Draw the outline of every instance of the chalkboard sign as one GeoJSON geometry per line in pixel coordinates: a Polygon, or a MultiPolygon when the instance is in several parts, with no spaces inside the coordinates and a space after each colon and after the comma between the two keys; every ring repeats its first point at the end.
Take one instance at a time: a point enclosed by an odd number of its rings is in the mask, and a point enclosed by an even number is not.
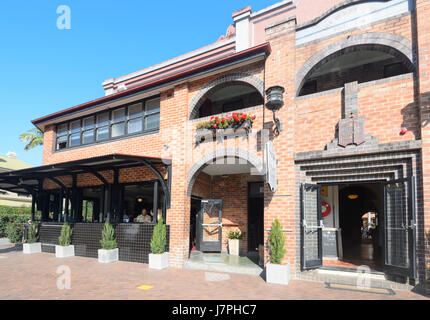
{"type": "Polygon", "coordinates": [[[329,230],[323,230],[322,235],[322,244],[323,256],[326,257],[338,257],[337,235],[337,231],[333,229],[329,230]]]}

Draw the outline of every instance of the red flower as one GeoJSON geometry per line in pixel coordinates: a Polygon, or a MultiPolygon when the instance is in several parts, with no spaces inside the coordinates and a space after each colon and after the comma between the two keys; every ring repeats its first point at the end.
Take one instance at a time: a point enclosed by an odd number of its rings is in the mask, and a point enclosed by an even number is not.
{"type": "Polygon", "coordinates": [[[245,115],[244,113],[241,117],[242,120],[245,120],[247,117],[246,113],[245,115]]]}

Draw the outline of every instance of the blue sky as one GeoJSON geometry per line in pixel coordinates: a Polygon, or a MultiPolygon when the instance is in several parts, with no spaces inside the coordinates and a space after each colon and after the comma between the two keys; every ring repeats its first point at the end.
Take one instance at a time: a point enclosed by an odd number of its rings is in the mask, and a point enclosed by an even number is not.
{"type": "Polygon", "coordinates": [[[0,155],[5,155],[9,151],[18,152],[18,158],[35,166],[42,164],[42,147],[26,152],[23,143],[19,141],[19,135],[32,127],[31,120],[105,95],[101,83],[106,79],[127,74],[163,61],[216,41],[232,22],[231,13],[250,4],[255,12],[279,1],[273,0],[257,0],[179,1],[167,0],[163,1],[99,0],[84,1],[48,0],[38,1],[0,0],[0,133],[0,155]],[[61,5],[68,5],[71,10],[71,30],[58,30],[56,8],[61,5]]]}

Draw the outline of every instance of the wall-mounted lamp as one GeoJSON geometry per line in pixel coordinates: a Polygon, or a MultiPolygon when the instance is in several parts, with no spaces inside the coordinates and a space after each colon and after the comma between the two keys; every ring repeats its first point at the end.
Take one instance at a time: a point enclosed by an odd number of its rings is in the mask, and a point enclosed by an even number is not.
{"type": "Polygon", "coordinates": [[[271,110],[273,113],[273,117],[275,125],[274,133],[277,135],[282,131],[282,125],[280,121],[276,116],[276,111],[280,110],[284,104],[283,98],[284,88],[280,86],[272,86],[266,90],[266,95],[267,99],[266,104],[267,109],[271,110]]]}
{"type": "Polygon", "coordinates": [[[137,197],[137,202],[141,203],[142,201],[143,203],[143,199],[139,197],[138,199],[137,197]]]}

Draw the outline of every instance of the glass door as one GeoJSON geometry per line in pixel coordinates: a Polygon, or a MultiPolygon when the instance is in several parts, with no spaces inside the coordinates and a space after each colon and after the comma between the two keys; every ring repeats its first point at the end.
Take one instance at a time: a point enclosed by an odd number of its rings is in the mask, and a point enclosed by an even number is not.
{"type": "Polygon", "coordinates": [[[199,246],[201,251],[212,252],[221,252],[222,234],[222,200],[205,199],[201,201],[201,210],[199,214],[198,225],[199,223],[199,246]]]}
{"type": "Polygon", "coordinates": [[[321,194],[321,186],[310,184],[303,184],[301,188],[301,241],[302,246],[301,249],[301,262],[302,270],[307,270],[317,268],[322,265],[322,230],[323,226],[321,213],[322,209],[321,194]]]}
{"type": "Polygon", "coordinates": [[[391,273],[413,278],[416,278],[416,268],[415,245],[416,234],[415,211],[415,200],[414,177],[385,182],[384,187],[384,247],[384,267],[387,273],[391,273]]]}

